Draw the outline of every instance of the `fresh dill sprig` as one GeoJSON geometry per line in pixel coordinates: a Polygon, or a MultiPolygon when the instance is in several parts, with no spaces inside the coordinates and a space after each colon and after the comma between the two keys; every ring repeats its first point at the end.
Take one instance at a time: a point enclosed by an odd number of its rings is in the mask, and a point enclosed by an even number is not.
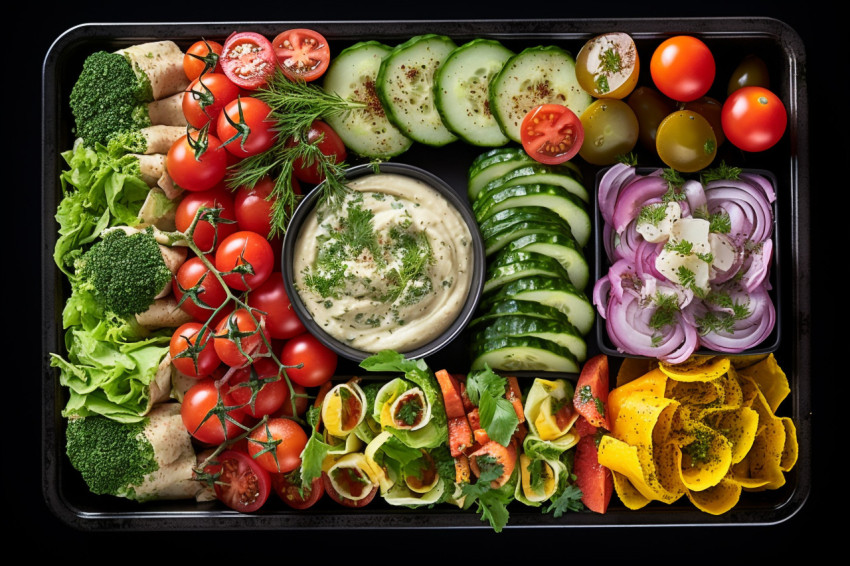
{"type": "Polygon", "coordinates": [[[702,184],[705,184],[711,181],[720,180],[738,180],[742,171],[741,168],[729,166],[722,160],[721,163],[716,167],[706,170],[700,175],[702,184]]]}

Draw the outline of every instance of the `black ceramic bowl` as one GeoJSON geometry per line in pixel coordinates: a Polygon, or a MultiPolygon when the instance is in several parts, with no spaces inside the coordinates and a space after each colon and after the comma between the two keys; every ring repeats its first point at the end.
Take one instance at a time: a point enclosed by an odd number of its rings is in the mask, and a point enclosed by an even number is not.
{"type": "MultiPolygon", "coordinates": [[[[400,352],[411,359],[427,357],[442,349],[454,340],[464,329],[474,314],[479,302],[484,282],[485,266],[485,257],[483,243],[475,218],[468,204],[453,187],[435,175],[419,167],[401,163],[379,163],[378,174],[398,174],[421,181],[439,192],[462,216],[472,237],[474,263],[470,288],[466,300],[454,321],[433,340],[412,350],[400,352]]],[[[319,185],[304,198],[294,212],[284,238],[281,264],[285,287],[293,308],[309,332],[325,345],[342,357],[359,362],[369,357],[373,353],[354,348],[328,334],[311,316],[294,285],[294,272],[293,261],[295,244],[305,220],[316,205],[323,186],[319,185]]],[[[345,172],[346,179],[351,180],[376,173],[376,168],[371,164],[352,166],[345,172]]]]}

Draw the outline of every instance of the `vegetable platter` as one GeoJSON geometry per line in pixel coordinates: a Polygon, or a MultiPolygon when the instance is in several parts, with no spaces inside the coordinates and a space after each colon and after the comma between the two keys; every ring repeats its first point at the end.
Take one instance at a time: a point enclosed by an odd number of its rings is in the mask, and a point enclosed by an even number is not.
{"type": "MultiPolygon", "coordinates": [[[[735,507],[719,516],[701,512],[685,500],[669,505],[654,504],[632,512],[614,497],[606,513],[570,512],[555,516],[530,506],[511,504],[509,527],[661,526],[666,525],[767,525],[787,520],[804,504],[811,485],[809,411],[811,350],[808,322],[809,226],[807,107],[804,52],[798,35],[783,23],[767,18],[647,19],[374,22],[248,22],[236,24],[142,24],[82,25],[69,30],[52,45],[44,64],[43,149],[44,353],[64,353],[62,313],[70,289],[51,256],[58,236],[53,218],[61,197],[60,173],[67,166],[60,155],[74,145],[74,119],[67,103],[86,56],[98,50],[113,51],[149,41],[172,40],[184,50],[201,38],[222,42],[235,31],[253,31],[271,39],[283,30],[308,27],[327,37],[332,57],[358,42],[375,41],[394,47],[420,35],[441,34],[461,45],[479,38],[497,41],[515,53],[538,45],[555,45],[575,55],[592,37],[614,31],[630,34],[643,61],[638,84],[650,84],[650,54],[667,38],[682,35],[698,36],[710,47],[718,68],[709,95],[725,98],[726,82],[744,56],[755,52],[766,64],[773,90],[787,108],[787,130],[769,151],[742,152],[727,141],[717,152],[717,160],[742,169],[768,171],[776,192],[774,266],[771,295],[782,324],[775,327],[769,346],[790,381],[790,396],[776,414],[794,419],[799,447],[798,461],[779,489],[744,495],[735,507]]],[[[85,530],[168,530],[357,528],[488,528],[477,514],[444,504],[419,510],[378,501],[361,509],[337,505],[326,498],[306,511],[295,511],[276,500],[254,513],[238,513],[215,501],[198,503],[193,500],[135,502],[91,493],[65,455],[65,418],[61,415],[69,397],[45,354],[43,381],[43,482],[48,506],[66,523],[85,530]]],[[[465,197],[471,163],[487,149],[459,139],[449,144],[413,142],[410,148],[387,159],[417,166],[434,173],[465,197]]],[[[470,371],[471,332],[465,332],[443,349],[424,360],[431,369],[463,374],[470,371]]],[[[365,384],[380,378],[341,358],[333,382],[337,384],[359,375],[365,384]]],[[[557,372],[515,372],[524,389],[536,378],[577,380],[579,367],[557,372]]],[[[604,272],[600,242],[588,236],[584,249],[591,278],[604,272]]],[[[611,349],[596,339],[600,317],[588,321],[585,360],[611,349]]],[[[593,201],[597,176],[604,168],[587,159],[575,159],[593,201]]],[[[663,167],[658,154],[635,148],[639,167],[663,167]]],[[[626,357],[616,352],[609,356],[612,378],[626,357]]]]}

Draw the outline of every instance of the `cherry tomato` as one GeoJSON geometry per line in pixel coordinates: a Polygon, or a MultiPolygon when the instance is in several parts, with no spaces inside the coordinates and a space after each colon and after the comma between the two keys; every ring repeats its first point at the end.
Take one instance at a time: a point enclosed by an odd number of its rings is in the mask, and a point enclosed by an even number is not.
{"type": "Polygon", "coordinates": [[[322,34],[310,29],[293,29],[279,33],[272,42],[278,63],[284,74],[292,80],[302,80],[309,82],[317,79],[323,75],[329,66],[330,58],[330,51],[327,41],[322,34]]]}
{"type": "Polygon", "coordinates": [[[184,232],[189,229],[199,208],[220,209],[215,212],[211,210],[198,222],[193,233],[193,241],[204,254],[212,252],[224,239],[238,230],[233,200],[230,192],[222,184],[205,191],[199,191],[186,193],[178,205],[175,214],[175,225],[179,231],[184,232]]]}
{"type": "Polygon", "coordinates": [[[222,45],[218,42],[207,40],[201,40],[196,42],[186,50],[183,60],[183,68],[187,78],[191,81],[195,80],[203,73],[205,74],[219,72],[220,68],[218,58],[222,50],[222,45]]]}
{"type": "Polygon", "coordinates": [[[622,99],[629,95],[636,86],[640,72],[639,56],[633,39],[627,33],[613,32],[597,36],[586,42],[576,58],[576,76],[581,87],[593,97],[622,99]]]}
{"type": "Polygon", "coordinates": [[[264,102],[254,97],[238,97],[225,105],[217,119],[217,133],[227,150],[237,157],[246,157],[267,151],[273,144],[278,134],[274,131],[275,121],[269,118],[272,109],[264,102]]]}
{"type": "Polygon", "coordinates": [[[257,419],[280,410],[284,403],[289,402],[289,387],[283,377],[278,375],[280,367],[274,361],[268,358],[259,358],[252,364],[239,369],[234,372],[226,382],[230,387],[230,395],[238,405],[243,405],[242,411],[257,419]]]}
{"type": "Polygon", "coordinates": [[[257,288],[269,278],[274,267],[274,254],[271,245],[266,238],[255,232],[247,231],[239,231],[225,238],[216,250],[215,265],[225,282],[230,288],[242,291],[257,288]]]}
{"type": "Polygon", "coordinates": [[[305,332],[306,328],[292,307],[284,286],[283,277],[280,272],[273,272],[265,283],[249,292],[246,302],[249,306],[265,313],[267,331],[272,338],[286,340],[297,336],[305,332]]]}
{"type": "Polygon", "coordinates": [[[254,232],[268,238],[271,231],[271,216],[275,198],[270,198],[274,190],[275,181],[268,177],[264,177],[257,182],[253,188],[245,186],[240,187],[236,190],[234,200],[236,218],[241,229],[254,232]]]}
{"type": "Polygon", "coordinates": [[[241,512],[250,513],[258,510],[265,504],[272,490],[270,474],[245,453],[233,450],[225,450],[216,458],[216,462],[206,466],[205,471],[210,474],[220,474],[215,484],[215,490],[217,498],[230,508],[241,512]]]}
{"type": "Polygon", "coordinates": [[[757,56],[751,54],[744,57],[731,75],[727,88],[727,95],[745,86],[758,86],[769,89],[770,85],[769,72],[767,66],[763,60],[757,56]]]}
{"type": "Polygon", "coordinates": [[[200,129],[209,123],[211,133],[215,134],[217,120],[223,108],[230,102],[236,99],[240,92],[240,88],[231,81],[223,73],[207,73],[193,81],[186,90],[183,96],[182,107],[184,115],[188,123],[196,129],[200,129]]]}
{"type": "Polygon", "coordinates": [[[570,159],[580,151],[584,138],[584,133],[581,122],[574,112],[565,106],[557,104],[545,104],[534,107],[524,118],[521,127],[521,139],[523,147],[528,155],[537,161],[546,164],[557,164],[562,163],[570,159]]]}
{"type": "MultiPolygon", "coordinates": [[[[338,492],[333,485],[329,476],[326,472],[322,472],[322,479],[325,492],[336,502],[344,506],[357,508],[366,506],[373,500],[378,490],[378,485],[373,486],[371,490],[366,496],[361,499],[355,500],[345,496],[338,492]]],[[[354,489],[362,487],[361,480],[352,476],[358,474],[363,474],[362,471],[352,468],[345,468],[347,469],[337,471],[338,475],[335,481],[344,481],[348,479],[346,483],[354,489]],[[345,478],[346,474],[352,474],[351,478],[345,478]]]]}
{"type": "Polygon", "coordinates": [[[288,394],[288,398],[285,400],[276,416],[286,417],[303,416],[309,404],[309,400],[304,386],[290,381],[292,392],[288,394]],[[294,398],[294,413],[293,410],[293,396],[294,398]]]}
{"type": "Polygon", "coordinates": [[[228,409],[236,406],[227,394],[218,390],[213,379],[206,377],[191,386],[185,394],[181,407],[181,414],[184,425],[189,433],[200,442],[211,445],[222,444],[225,440],[234,438],[244,431],[242,426],[247,416],[241,411],[236,409],[228,409]]]}
{"type": "MultiPolygon", "coordinates": [[[[333,156],[333,163],[342,163],[347,157],[347,151],[344,143],[331,126],[324,122],[316,120],[312,123],[302,143],[308,143],[317,145],[322,154],[326,156],[333,156]]],[[[299,180],[306,183],[317,184],[324,180],[324,175],[317,161],[307,163],[304,159],[300,158],[293,163],[294,176],[299,180]]],[[[298,142],[290,139],[287,145],[291,146],[298,142]]]]}
{"type": "Polygon", "coordinates": [[[181,265],[172,281],[172,289],[174,296],[182,310],[201,322],[207,321],[218,307],[226,301],[227,295],[225,288],[198,256],[190,258],[181,265]]]}
{"type": "Polygon", "coordinates": [[[303,364],[303,367],[286,367],[287,375],[292,381],[306,387],[312,387],[319,386],[329,381],[336,370],[338,359],[337,354],[323,344],[310,333],[304,333],[287,341],[284,345],[281,353],[280,360],[285,366],[297,366],[303,364]]]}
{"type": "Polygon", "coordinates": [[[787,126],[787,111],[781,100],[771,91],[763,87],[749,86],[737,90],[730,95],[722,106],[721,118],[723,131],[731,143],[744,151],[753,152],[763,151],[775,145],[783,136],[787,126]]]}
{"type": "Polygon", "coordinates": [[[260,466],[272,473],[285,473],[293,471],[301,465],[301,454],[307,443],[308,437],[303,428],[293,420],[284,418],[273,418],[260,425],[250,433],[248,447],[249,453],[260,466]],[[270,443],[275,443],[274,447],[270,450],[270,443]]]}
{"type": "Polygon", "coordinates": [[[199,344],[200,332],[203,326],[200,322],[187,322],[176,329],[171,338],[169,351],[172,359],[172,363],[178,371],[190,377],[199,378],[209,376],[221,363],[214,347],[210,328],[206,329],[199,344]]]}
{"type": "Polygon", "coordinates": [[[582,158],[589,163],[595,165],[609,165],[615,163],[619,157],[632,151],[636,145],[639,133],[639,124],[636,116],[628,104],[618,99],[600,99],[595,101],[582,113],[581,121],[585,134],[585,140],[579,152],[582,158]]]}
{"type": "Polygon", "coordinates": [[[271,474],[273,488],[286,505],[292,508],[302,510],[311,507],[321,499],[325,493],[324,488],[324,483],[321,478],[314,478],[310,485],[302,489],[300,468],[292,472],[284,474],[271,474]]]}
{"type": "Polygon", "coordinates": [[[717,142],[718,148],[725,142],[725,136],[723,132],[721,116],[722,105],[718,100],[706,96],[684,104],[683,109],[693,111],[703,116],[709,123],[714,131],[717,142]]]}
{"type": "Polygon", "coordinates": [[[639,125],[639,140],[642,146],[654,152],[656,151],[656,134],[658,126],[664,118],[674,111],[676,107],[674,102],[653,88],[645,86],[640,86],[634,90],[626,102],[636,115],[639,125]]]}
{"type": "Polygon", "coordinates": [[[714,81],[716,69],[713,55],[708,46],[696,37],[681,35],[668,38],[657,47],[650,61],[650,72],[656,87],[664,94],[677,101],[688,102],[706,95],[714,81]]]}
{"type": "Polygon", "coordinates": [[[251,314],[246,309],[240,308],[235,310],[220,321],[215,330],[214,345],[216,353],[222,362],[231,367],[240,367],[250,361],[246,355],[253,357],[265,351],[265,343],[263,339],[263,316],[257,313],[251,314]]]}
{"type": "Polygon", "coordinates": [[[223,46],[220,62],[224,72],[230,80],[242,88],[248,90],[255,90],[264,85],[273,74],[277,65],[275,53],[271,43],[262,35],[252,32],[236,32],[227,38],[223,46]]]}
{"type": "Polygon", "coordinates": [[[656,141],[658,155],[665,164],[674,169],[681,172],[696,172],[710,165],[716,155],[717,143],[714,131],[709,122],[701,115],[689,110],[678,110],[669,115],[659,126],[656,141]]]}
{"type": "Polygon", "coordinates": [[[203,135],[199,132],[190,132],[174,142],[169,150],[166,160],[167,171],[172,180],[180,187],[189,191],[201,191],[213,188],[223,180],[228,164],[228,152],[222,148],[220,140],[212,134],[203,135]],[[199,157],[195,155],[196,147],[199,147],[199,157]]]}

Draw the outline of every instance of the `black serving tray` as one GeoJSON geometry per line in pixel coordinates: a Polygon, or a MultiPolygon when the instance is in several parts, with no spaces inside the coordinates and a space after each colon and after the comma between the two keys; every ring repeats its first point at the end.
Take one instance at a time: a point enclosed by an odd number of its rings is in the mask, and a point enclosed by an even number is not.
{"type": "MultiPolygon", "coordinates": [[[[64,420],[60,414],[67,397],[58,381],[58,371],[48,366],[49,352],[63,352],[61,314],[68,287],[51,257],[58,229],[53,219],[61,195],[59,175],[64,165],[59,153],[72,147],[72,120],[66,100],[86,56],[95,50],[112,50],[149,40],[172,39],[184,48],[200,38],[222,40],[234,31],[256,31],[270,38],[287,28],[310,27],[327,36],[333,54],[360,40],[377,40],[393,46],[422,33],[442,33],[460,44],[477,37],[495,38],[516,52],[527,46],[557,44],[576,54],[585,41],[600,32],[623,31],[633,36],[643,61],[640,84],[650,84],[648,64],[653,48],[670,35],[689,34],[702,38],[712,50],[717,62],[717,79],[709,95],[723,101],[727,77],[745,54],[754,52],[768,63],[773,88],[789,111],[788,132],[772,150],[748,155],[724,143],[716,157],[741,168],[769,170],[776,178],[780,263],[782,296],[777,308],[783,319],[775,355],[788,376],[792,391],[778,412],[795,419],[801,456],[782,489],[743,495],[738,505],[725,515],[713,516],[699,511],[684,499],[671,506],[653,503],[641,511],[626,510],[615,496],[606,514],[569,513],[557,519],[534,508],[512,503],[508,528],[531,527],[769,525],[789,520],[803,505],[811,490],[811,364],[810,305],[808,105],[805,52],[801,39],[791,27],[777,20],[766,18],[645,18],[625,19],[486,20],[482,21],[395,21],[96,24],[73,27],[55,40],[43,65],[42,278],[43,315],[42,346],[42,488],[47,505],[64,523],[82,530],[165,530],[384,528],[490,528],[477,514],[445,505],[425,510],[397,509],[377,500],[364,509],[347,509],[326,498],[308,511],[292,511],[273,499],[259,513],[248,515],[231,511],[216,502],[170,501],[143,504],[91,494],[64,455],[64,420]]],[[[448,148],[429,148],[418,145],[393,160],[430,169],[465,196],[468,164],[483,150],[457,142],[448,148]]],[[[449,346],[426,360],[432,368],[464,373],[469,365],[467,337],[463,334],[449,346]]],[[[340,362],[340,379],[363,373],[353,362],[340,362]]],[[[640,166],[662,166],[655,156],[638,151],[640,166]]],[[[592,188],[598,169],[583,164],[585,184],[592,188]]],[[[588,338],[589,356],[600,352],[592,331],[588,338]]],[[[585,251],[590,261],[596,255],[593,241],[585,251]]],[[[613,375],[621,359],[611,356],[613,375]]]]}

